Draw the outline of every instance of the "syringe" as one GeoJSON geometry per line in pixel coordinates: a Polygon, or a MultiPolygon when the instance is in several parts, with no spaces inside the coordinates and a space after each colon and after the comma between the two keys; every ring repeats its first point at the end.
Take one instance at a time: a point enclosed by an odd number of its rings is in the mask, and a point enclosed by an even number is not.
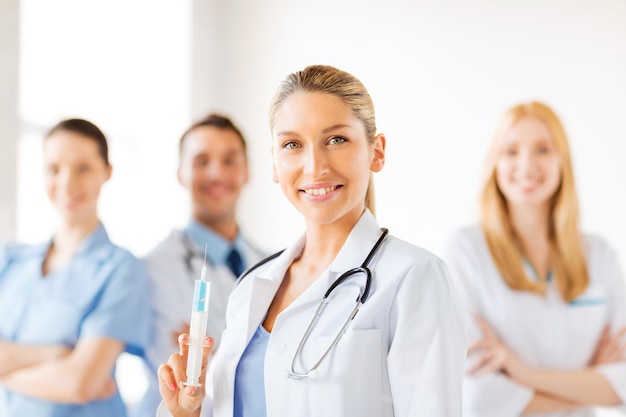
{"type": "Polygon", "coordinates": [[[204,343],[207,331],[207,326],[211,283],[206,280],[206,245],[203,265],[201,271],[201,275],[200,279],[195,280],[195,284],[189,334],[189,345],[186,371],[187,377],[186,385],[191,386],[200,386],[205,382],[200,380],[204,343]]]}

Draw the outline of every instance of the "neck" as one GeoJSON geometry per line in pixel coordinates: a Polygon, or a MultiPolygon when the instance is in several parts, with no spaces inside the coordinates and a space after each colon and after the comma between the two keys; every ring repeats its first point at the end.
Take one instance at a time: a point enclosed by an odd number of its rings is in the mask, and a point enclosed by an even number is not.
{"type": "Polygon", "coordinates": [[[315,228],[312,230],[307,227],[305,248],[299,261],[305,265],[310,265],[323,266],[325,268],[334,260],[347,238],[349,231],[341,230],[332,231],[327,228],[315,228]]]}
{"type": "Polygon", "coordinates": [[[304,250],[301,259],[303,264],[317,265],[326,267],[334,260],[344,244],[348,236],[358,221],[363,212],[360,212],[356,218],[349,218],[330,224],[319,224],[307,221],[306,241],[304,250]]]}
{"type": "Polygon", "coordinates": [[[532,242],[535,241],[548,241],[549,235],[549,228],[550,210],[548,206],[540,207],[521,207],[509,206],[509,217],[511,221],[512,227],[516,235],[520,240],[532,242]]]}
{"type": "Polygon", "coordinates": [[[517,207],[509,207],[509,215],[514,233],[525,256],[533,266],[540,280],[546,277],[550,268],[550,253],[549,230],[550,209],[548,206],[532,208],[526,207],[521,208],[517,207]]]}
{"type": "Polygon", "coordinates": [[[64,254],[69,256],[74,253],[84,238],[96,229],[100,223],[98,217],[94,217],[88,221],[77,224],[67,223],[62,224],[53,237],[54,252],[57,254],[64,254]]]}
{"type": "Polygon", "coordinates": [[[230,242],[234,241],[239,231],[239,228],[234,217],[235,216],[230,217],[226,219],[218,219],[210,218],[196,214],[193,216],[194,220],[218,234],[230,242]]]}

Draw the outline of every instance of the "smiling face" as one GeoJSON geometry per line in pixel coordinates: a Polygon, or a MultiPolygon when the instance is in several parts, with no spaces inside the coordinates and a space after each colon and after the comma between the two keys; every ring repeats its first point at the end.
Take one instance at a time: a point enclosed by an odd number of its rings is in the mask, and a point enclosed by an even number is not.
{"type": "Polygon", "coordinates": [[[550,133],[545,124],[537,118],[531,117],[523,117],[512,126],[502,140],[502,147],[496,163],[496,179],[498,187],[506,198],[507,204],[520,207],[544,207],[549,206],[561,183],[561,162],[550,133]]]}
{"type": "Polygon", "coordinates": [[[227,221],[235,221],[236,206],[242,189],[248,180],[248,170],[243,142],[234,130],[212,126],[202,126],[194,129],[187,134],[181,147],[180,164],[178,172],[179,182],[188,189],[191,195],[193,215],[195,219],[205,224],[210,225],[227,221]]]}
{"type": "Polygon", "coordinates": [[[345,222],[354,225],[365,209],[365,199],[370,173],[380,171],[384,164],[385,139],[383,135],[376,136],[372,141],[368,140],[363,123],[358,119],[339,97],[326,93],[300,91],[292,94],[283,101],[274,114],[272,129],[273,143],[274,181],[279,183],[283,192],[289,200],[305,217],[307,221],[319,224],[330,224],[336,222],[345,222]]]}
{"type": "Polygon", "coordinates": [[[97,143],[92,139],[78,133],[65,130],[57,130],[44,140],[44,177],[47,194],[50,201],[66,224],[77,225],[92,222],[97,219],[97,205],[101,187],[111,176],[111,166],[106,164],[99,151],[97,143]]]}

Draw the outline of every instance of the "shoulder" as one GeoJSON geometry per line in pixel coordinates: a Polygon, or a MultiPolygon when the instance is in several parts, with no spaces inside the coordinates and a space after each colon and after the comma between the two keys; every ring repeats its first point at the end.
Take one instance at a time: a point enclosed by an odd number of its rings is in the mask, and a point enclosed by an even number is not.
{"type": "Polygon", "coordinates": [[[444,241],[442,249],[442,256],[446,262],[453,263],[458,263],[471,258],[475,261],[483,262],[486,259],[491,259],[491,257],[483,229],[480,225],[476,224],[457,229],[450,233],[444,241]]]}
{"type": "Polygon", "coordinates": [[[138,259],[128,250],[120,246],[112,241],[108,234],[105,226],[101,223],[95,230],[85,237],[75,252],[73,258],[73,264],[78,268],[89,267],[104,272],[118,269],[124,265],[138,263],[138,259]]]}
{"type": "Polygon", "coordinates": [[[444,252],[449,252],[453,250],[465,250],[479,246],[485,246],[485,238],[483,230],[481,226],[477,224],[472,224],[457,229],[450,233],[445,240],[444,247],[444,252]]]}
{"type": "Polygon", "coordinates": [[[174,229],[161,241],[150,251],[143,258],[149,261],[156,260],[164,256],[171,255],[173,251],[177,252],[184,249],[184,245],[183,240],[184,238],[182,230],[174,229]]]}
{"type": "Polygon", "coordinates": [[[385,276],[385,281],[389,282],[394,281],[390,277],[395,276],[401,281],[407,279],[422,281],[433,278],[437,280],[441,278],[447,278],[447,267],[443,259],[432,252],[424,248],[405,241],[394,236],[389,236],[381,249],[381,254],[378,260],[374,259],[375,264],[375,269],[385,276]]]}
{"type": "Polygon", "coordinates": [[[501,275],[494,262],[482,228],[478,223],[457,229],[449,235],[443,247],[442,256],[450,270],[451,278],[459,290],[459,294],[465,299],[480,288],[500,288],[503,282],[501,275]]]}
{"type": "Polygon", "coordinates": [[[37,245],[13,242],[10,242],[0,245],[0,272],[4,270],[8,265],[12,263],[30,259],[34,257],[38,256],[46,250],[47,244],[37,244],[37,245]]]}
{"type": "Polygon", "coordinates": [[[192,249],[188,249],[185,245],[185,236],[182,230],[175,229],[171,231],[167,237],[161,241],[149,252],[142,258],[149,271],[152,278],[159,279],[161,275],[168,275],[162,279],[170,279],[172,272],[172,268],[184,268],[185,259],[189,259],[193,256],[192,249]]]}
{"type": "Polygon", "coordinates": [[[21,243],[13,242],[8,242],[0,245],[0,260],[6,260],[20,257],[28,254],[29,250],[35,246],[21,243]]]}
{"type": "Polygon", "coordinates": [[[105,269],[110,271],[109,274],[112,278],[118,276],[126,278],[131,278],[135,280],[142,281],[147,280],[147,271],[145,267],[144,262],[127,249],[118,245],[111,243],[110,246],[110,255],[105,258],[100,258],[101,263],[107,267],[105,269]]]}
{"type": "Polygon", "coordinates": [[[389,235],[386,240],[383,247],[383,253],[390,256],[394,262],[399,262],[408,266],[419,264],[425,262],[439,262],[442,260],[436,255],[427,249],[401,239],[393,235],[389,235]]]}
{"type": "Polygon", "coordinates": [[[605,238],[599,235],[591,233],[583,233],[582,235],[585,255],[589,271],[592,276],[608,269],[619,269],[619,263],[617,253],[605,238]]]}
{"type": "Polygon", "coordinates": [[[416,309],[418,305],[432,305],[432,303],[448,302],[455,297],[449,268],[443,259],[429,250],[402,240],[391,235],[387,241],[384,250],[372,271],[375,276],[375,288],[383,294],[393,294],[394,303],[411,304],[416,309]],[[418,300],[429,299],[425,304],[418,300]]]}
{"type": "Polygon", "coordinates": [[[162,280],[170,281],[172,276],[182,273],[187,273],[184,268],[185,260],[192,256],[186,247],[184,241],[185,237],[182,230],[173,229],[166,238],[161,241],[150,251],[141,258],[149,272],[151,279],[159,281],[162,280]],[[180,268],[179,272],[173,273],[172,271],[180,268]]]}
{"type": "Polygon", "coordinates": [[[101,236],[96,244],[95,244],[84,251],[77,252],[79,256],[104,264],[117,265],[127,263],[133,263],[138,262],[138,258],[131,252],[127,249],[109,240],[108,236],[103,237],[101,236]]]}
{"type": "Polygon", "coordinates": [[[141,299],[134,299],[132,303],[145,304],[143,294],[148,292],[150,285],[148,271],[144,262],[127,249],[112,243],[111,248],[111,256],[105,259],[100,260],[101,264],[98,274],[101,280],[102,289],[107,288],[106,293],[110,294],[117,294],[112,298],[127,297],[134,297],[138,295],[142,295],[141,299]]]}
{"type": "Polygon", "coordinates": [[[605,238],[597,234],[591,233],[582,233],[582,238],[585,252],[591,255],[612,253],[616,253],[611,246],[605,238]]]}
{"type": "Polygon", "coordinates": [[[142,261],[138,258],[129,250],[111,241],[108,236],[103,225],[86,243],[85,249],[80,249],[76,254],[73,262],[74,268],[83,271],[89,271],[99,277],[98,281],[102,283],[116,281],[124,281],[147,282],[147,274],[142,261]]]}

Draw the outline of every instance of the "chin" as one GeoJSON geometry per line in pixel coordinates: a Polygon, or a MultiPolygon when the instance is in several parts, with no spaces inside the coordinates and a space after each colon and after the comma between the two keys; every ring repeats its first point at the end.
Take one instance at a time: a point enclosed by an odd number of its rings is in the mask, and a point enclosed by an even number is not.
{"type": "Polygon", "coordinates": [[[68,219],[68,220],[73,218],[80,217],[80,208],[75,206],[68,207],[66,206],[55,206],[56,209],[59,214],[64,218],[68,219]]]}
{"type": "Polygon", "coordinates": [[[526,195],[525,197],[512,199],[510,200],[511,204],[521,207],[531,207],[542,206],[547,203],[551,199],[540,197],[534,198],[530,198],[526,195]]]}
{"type": "Polygon", "coordinates": [[[335,212],[337,211],[319,213],[321,212],[313,213],[309,210],[310,211],[300,211],[303,216],[308,220],[313,223],[321,225],[326,225],[334,223],[340,220],[344,216],[335,212]]]}

